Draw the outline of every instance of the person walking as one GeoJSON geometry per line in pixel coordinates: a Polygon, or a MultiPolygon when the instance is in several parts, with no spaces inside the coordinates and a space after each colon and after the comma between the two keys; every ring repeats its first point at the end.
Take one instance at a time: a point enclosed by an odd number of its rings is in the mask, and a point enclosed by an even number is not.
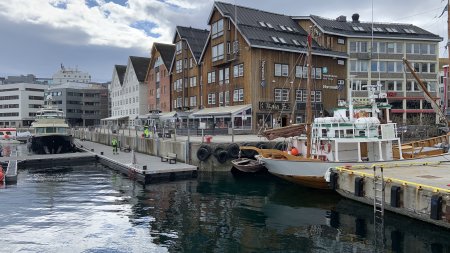
{"type": "Polygon", "coordinates": [[[149,137],[149,128],[147,124],[144,126],[144,137],[147,138],[149,137]]]}
{"type": "Polygon", "coordinates": [[[118,142],[116,138],[117,137],[113,137],[112,141],[113,153],[114,154],[118,154],[118,142]]]}

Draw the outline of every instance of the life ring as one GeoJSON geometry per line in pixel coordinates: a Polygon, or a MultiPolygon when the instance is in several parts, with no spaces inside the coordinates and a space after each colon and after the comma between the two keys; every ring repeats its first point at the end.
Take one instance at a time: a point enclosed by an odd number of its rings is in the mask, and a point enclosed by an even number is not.
{"type": "Polygon", "coordinates": [[[323,144],[322,143],[321,148],[323,152],[327,154],[330,153],[331,149],[331,143],[327,142],[329,143],[323,144]]]}

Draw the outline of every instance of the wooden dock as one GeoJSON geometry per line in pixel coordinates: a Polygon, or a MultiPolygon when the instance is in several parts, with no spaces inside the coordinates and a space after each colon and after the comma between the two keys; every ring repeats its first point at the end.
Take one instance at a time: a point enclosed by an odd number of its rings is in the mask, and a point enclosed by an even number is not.
{"type": "Polygon", "coordinates": [[[374,194],[380,195],[379,191],[374,189],[374,185],[378,188],[373,178],[378,180],[383,179],[384,195],[384,209],[390,211],[404,215],[443,227],[450,228],[450,162],[422,163],[416,163],[400,162],[396,164],[380,164],[375,167],[376,171],[376,176],[374,177],[374,167],[365,167],[353,166],[339,167],[332,169],[330,180],[330,186],[343,196],[370,205],[374,205],[374,198],[379,198],[374,194]],[[383,172],[382,177],[380,175],[381,168],[383,172]]]}
{"type": "Polygon", "coordinates": [[[78,144],[88,153],[95,155],[99,162],[132,178],[144,184],[166,181],[170,181],[184,179],[188,179],[197,177],[198,167],[177,161],[176,163],[172,164],[168,162],[161,162],[161,157],[152,156],[145,154],[134,152],[134,158],[133,156],[133,152],[127,152],[121,151],[117,154],[113,154],[113,147],[88,141],[77,141],[78,144]]]}

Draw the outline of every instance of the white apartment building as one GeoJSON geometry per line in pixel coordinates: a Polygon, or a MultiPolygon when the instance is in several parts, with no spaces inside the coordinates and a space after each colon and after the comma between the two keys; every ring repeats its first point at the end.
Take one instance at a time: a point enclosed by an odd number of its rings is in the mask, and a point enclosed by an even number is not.
{"type": "Polygon", "coordinates": [[[21,83],[17,83],[13,84],[0,85],[0,127],[19,127],[30,126],[34,120],[36,113],[44,104],[44,93],[47,87],[47,86],[39,84],[21,83]]]}
{"type": "Polygon", "coordinates": [[[148,102],[147,98],[148,92],[148,87],[145,81],[146,73],[150,59],[145,57],[140,57],[130,56],[127,65],[115,65],[111,84],[109,88],[111,97],[111,117],[103,120],[104,121],[110,121],[114,124],[130,126],[131,127],[135,125],[135,121],[139,115],[143,115],[148,113],[148,102]]]}
{"type": "Polygon", "coordinates": [[[61,64],[61,69],[53,75],[52,84],[55,85],[61,84],[69,82],[86,83],[90,83],[91,79],[91,77],[89,73],[80,71],[78,69],[66,68],[61,64]]]}

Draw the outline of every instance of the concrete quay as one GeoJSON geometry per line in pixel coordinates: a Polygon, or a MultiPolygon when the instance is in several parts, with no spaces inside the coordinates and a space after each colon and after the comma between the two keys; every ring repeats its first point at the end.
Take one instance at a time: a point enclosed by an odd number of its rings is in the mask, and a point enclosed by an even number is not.
{"type": "MultiPolygon", "coordinates": [[[[384,201],[384,209],[393,212],[420,220],[443,227],[450,229],[450,162],[417,164],[404,162],[400,163],[394,165],[382,164],[376,166],[377,172],[376,176],[377,180],[381,180],[380,173],[382,167],[383,169],[384,201]]],[[[351,167],[340,167],[334,168],[330,176],[332,188],[341,195],[347,198],[370,205],[374,205],[375,190],[374,187],[374,169],[362,167],[353,166],[351,167]]]]}
{"type": "Polygon", "coordinates": [[[132,151],[125,152],[119,150],[118,154],[113,154],[113,147],[88,141],[80,141],[78,143],[79,147],[88,153],[94,155],[99,162],[110,168],[118,171],[144,184],[156,183],[156,182],[195,178],[197,175],[197,167],[180,162],[174,163],[162,162],[160,158],[132,151]]]}
{"type": "Polygon", "coordinates": [[[143,138],[140,133],[133,130],[119,131],[116,135],[109,132],[101,132],[82,130],[72,130],[72,134],[76,139],[85,140],[110,146],[113,137],[117,138],[122,147],[127,146],[133,148],[136,152],[159,157],[164,156],[168,153],[176,153],[179,161],[198,167],[201,171],[229,171],[232,167],[231,160],[237,157],[238,150],[240,145],[254,145],[252,146],[265,145],[266,147],[272,147],[283,140],[281,139],[268,142],[266,138],[255,135],[215,135],[207,142],[200,136],[189,136],[171,135],[171,138],[162,138],[154,136],[147,138],[143,138]]]}

